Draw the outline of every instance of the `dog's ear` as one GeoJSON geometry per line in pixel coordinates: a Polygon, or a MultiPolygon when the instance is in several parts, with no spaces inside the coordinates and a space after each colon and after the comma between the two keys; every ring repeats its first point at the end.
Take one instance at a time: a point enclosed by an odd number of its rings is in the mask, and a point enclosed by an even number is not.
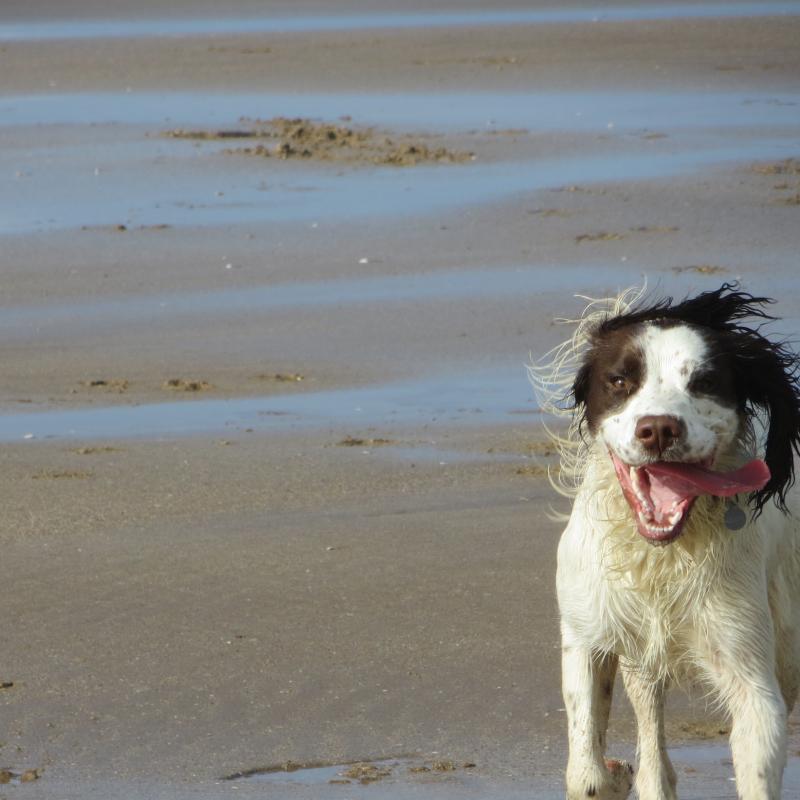
{"type": "Polygon", "coordinates": [[[582,434],[587,421],[587,402],[591,377],[590,360],[586,359],[577,372],[571,388],[570,395],[574,412],[578,417],[579,421],[578,430],[582,434]]]}
{"type": "Polygon", "coordinates": [[[753,495],[751,499],[757,514],[761,512],[765,504],[773,497],[781,509],[786,511],[785,496],[794,481],[794,455],[800,453],[800,388],[798,384],[800,360],[785,344],[772,342],[756,331],[739,328],[731,337],[731,349],[737,394],[745,412],[761,411],[766,417],[768,425],[765,447],[765,460],[770,470],[771,478],[764,488],[753,495]]]}
{"type": "Polygon", "coordinates": [[[590,366],[587,359],[580,367],[575,377],[571,390],[571,395],[575,409],[579,409],[586,404],[589,389],[590,373],[590,366]]]}

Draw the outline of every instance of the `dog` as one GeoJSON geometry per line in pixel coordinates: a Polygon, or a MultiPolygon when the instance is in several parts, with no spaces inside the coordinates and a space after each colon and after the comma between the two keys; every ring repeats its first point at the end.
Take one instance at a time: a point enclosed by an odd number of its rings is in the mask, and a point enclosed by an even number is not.
{"type": "Polygon", "coordinates": [[[773,300],[744,293],[736,283],[728,283],[677,303],[670,298],[652,302],[628,292],[611,301],[591,301],[572,338],[529,369],[543,408],[571,419],[567,434],[554,434],[562,457],[556,486],[574,500],[558,549],[557,594],[561,618],[563,695],[567,714],[569,749],[566,783],[567,800],[618,800],[630,794],[634,770],[626,762],[605,758],[607,727],[616,673],[619,669],[638,722],[636,789],[641,800],[675,800],[677,779],[665,747],[664,698],[669,685],[701,685],[731,720],[730,739],[738,794],[744,800],[778,800],[787,749],[787,720],[800,686],[800,499],[794,491],[794,456],[800,452],[799,360],[786,343],[769,340],[761,331],[774,318],[763,308],[773,300]]]}

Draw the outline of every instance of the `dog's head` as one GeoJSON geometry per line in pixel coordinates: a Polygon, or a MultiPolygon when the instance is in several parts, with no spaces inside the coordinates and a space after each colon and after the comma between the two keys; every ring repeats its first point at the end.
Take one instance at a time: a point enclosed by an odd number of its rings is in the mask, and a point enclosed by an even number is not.
{"type": "Polygon", "coordinates": [[[676,304],[670,299],[634,307],[620,314],[602,319],[589,333],[588,346],[571,389],[582,432],[602,442],[608,450],[624,494],[634,514],[639,532],[653,544],[666,544],[679,536],[696,496],[748,494],[757,514],[772,497],[785,510],[785,494],[794,479],[793,454],[800,451],[800,391],[798,387],[798,359],[784,344],[769,341],[758,329],[741,323],[747,317],[762,321],[771,319],[762,306],[773,301],[738,291],[737,285],[729,284],[676,304]],[[763,413],[767,426],[763,460],[756,459],[734,472],[716,472],[742,436],[752,414],[763,413]]]}

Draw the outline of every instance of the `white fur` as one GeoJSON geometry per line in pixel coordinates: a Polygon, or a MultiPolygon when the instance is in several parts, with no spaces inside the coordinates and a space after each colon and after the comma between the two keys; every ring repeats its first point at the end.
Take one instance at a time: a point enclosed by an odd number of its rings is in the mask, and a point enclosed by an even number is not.
{"type": "MultiPolygon", "coordinates": [[[[786,719],[800,688],[800,501],[796,492],[788,495],[789,516],[769,502],[761,516],[736,533],[724,528],[723,502],[709,497],[698,498],[680,538],[665,547],[654,547],[638,533],[607,453],[609,445],[629,464],[644,459],[633,433],[637,419],[646,414],[671,414],[687,420],[687,442],[694,459],[716,454],[716,463],[739,464],[751,456],[736,412],[713,400],[693,397],[687,391],[688,374],[706,357],[704,340],[694,330],[684,326],[666,329],[648,328],[642,343],[647,365],[647,379],[622,410],[603,422],[595,440],[581,441],[574,420],[568,434],[556,436],[563,457],[558,489],[574,496],[573,508],[558,548],[557,590],[561,614],[563,687],[569,727],[569,758],[566,777],[568,800],[625,798],[632,784],[624,764],[605,761],[605,736],[614,678],[619,664],[638,722],[638,770],[636,785],[640,800],[676,799],[676,776],[666,752],[663,715],[664,696],[669,683],[701,683],[732,719],[731,744],[739,796],[745,800],[778,800],[786,754],[786,719]]],[[[548,365],[530,368],[543,406],[563,415],[569,413],[554,402],[585,355],[596,306],[579,323],[575,336],[552,355],[548,365]]],[[[611,314],[626,309],[625,296],[611,302],[611,314]]]]}

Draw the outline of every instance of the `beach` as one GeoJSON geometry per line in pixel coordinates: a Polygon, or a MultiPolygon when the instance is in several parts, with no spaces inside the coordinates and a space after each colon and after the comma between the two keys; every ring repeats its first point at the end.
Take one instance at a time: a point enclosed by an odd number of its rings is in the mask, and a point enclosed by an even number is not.
{"type": "MultiPolygon", "coordinates": [[[[0,382],[3,626],[0,763],[11,775],[0,798],[432,798],[561,798],[566,742],[554,577],[557,540],[570,504],[547,481],[558,463],[525,369],[569,336],[587,301],[637,286],[676,298],[738,280],[747,292],[774,297],[775,334],[796,337],[800,315],[796,235],[800,205],[800,3],[620,3],[601,9],[591,4],[441,2],[436,4],[285,2],[188,2],[101,3],[90,0],[12,2],[0,10],[0,338],[5,378],[0,382]]],[[[683,798],[735,798],[725,719],[697,697],[675,691],[668,702],[667,732],[683,798]]],[[[635,724],[620,683],[612,712],[609,754],[634,760],[635,724]]],[[[800,716],[794,711],[785,794],[800,791],[800,716]]]]}

